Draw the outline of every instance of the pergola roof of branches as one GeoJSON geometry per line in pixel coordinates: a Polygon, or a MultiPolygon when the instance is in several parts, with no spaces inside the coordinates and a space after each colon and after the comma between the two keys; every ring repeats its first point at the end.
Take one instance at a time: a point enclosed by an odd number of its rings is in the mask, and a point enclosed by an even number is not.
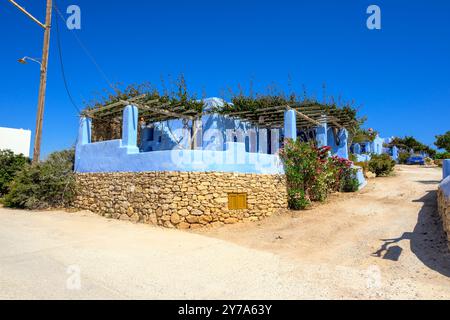
{"type": "Polygon", "coordinates": [[[340,108],[335,105],[327,105],[312,101],[303,101],[299,102],[281,99],[277,97],[268,98],[267,96],[262,100],[246,98],[235,98],[232,103],[223,106],[204,109],[204,101],[198,100],[162,98],[148,94],[142,94],[131,98],[117,98],[115,102],[86,109],[82,112],[82,116],[88,117],[101,122],[110,121],[121,116],[125,105],[135,105],[139,110],[139,118],[146,123],[154,123],[177,119],[182,119],[193,121],[206,114],[219,114],[242,120],[262,128],[282,128],[284,124],[284,111],[291,109],[297,113],[297,125],[299,129],[305,129],[317,127],[326,122],[329,126],[341,129],[354,127],[358,122],[357,118],[349,115],[348,109],[340,108]]]}

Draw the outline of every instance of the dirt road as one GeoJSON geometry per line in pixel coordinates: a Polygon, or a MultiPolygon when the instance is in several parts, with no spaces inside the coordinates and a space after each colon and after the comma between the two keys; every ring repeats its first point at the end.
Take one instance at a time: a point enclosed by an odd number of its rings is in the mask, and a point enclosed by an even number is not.
{"type": "Polygon", "coordinates": [[[104,219],[89,213],[38,212],[33,213],[0,209],[0,298],[87,299],[125,298],[150,299],[330,299],[357,298],[382,299],[419,298],[450,299],[450,255],[443,239],[443,232],[437,217],[435,200],[437,185],[442,172],[435,168],[399,167],[395,176],[370,181],[368,187],[359,194],[333,196],[328,203],[308,211],[275,216],[257,224],[243,224],[190,233],[104,219]]]}

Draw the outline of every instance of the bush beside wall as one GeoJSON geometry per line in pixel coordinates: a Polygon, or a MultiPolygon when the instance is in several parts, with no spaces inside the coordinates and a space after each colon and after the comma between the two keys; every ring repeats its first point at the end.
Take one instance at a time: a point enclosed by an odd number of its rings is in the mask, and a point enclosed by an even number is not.
{"type": "Polygon", "coordinates": [[[383,155],[373,155],[370,161],[369,162],[369,170],[374,173],[378,177],[391,175],[394,170],[396,163],[390,156],[386,154],[381,154],[383,155]]]}
{"type": "Polygon", "coordinates": [[[16,175],[10,186],[10,190],[5,196],[2,201],[5,206],[13,208],[28,209],[36,209],[63,208],[71,204],[75,194],[75,180],[73,171],[74,167],[74,150],[52,153],[46,161],[34,165],[28,164],[23,167],[16,175]]]}
{"type": "Polygon", "coordinates": [[[287,140],[283,148],[280,152],[280,156],[283,161],[288,185],[289,207],[294,210],[300,210],[305,209],[311,205],[312,201],[324,202],[331,192],[356,192],[359,188],[359,182],[356,177],[357,171],[352,168],[353,164],[350,160],[337,157],[329,157],[330,147],[317,148],[311,144],[300,141],[287,140]]]}
{"type": "Polygon", "coordinates": [[[2,197],[9,192],[9,186],[19,171],[20,171],[29,163],[29,159],[21,155],[15,155],[12,151],[8,150],[0,150],[0,197],[2,197]]]}

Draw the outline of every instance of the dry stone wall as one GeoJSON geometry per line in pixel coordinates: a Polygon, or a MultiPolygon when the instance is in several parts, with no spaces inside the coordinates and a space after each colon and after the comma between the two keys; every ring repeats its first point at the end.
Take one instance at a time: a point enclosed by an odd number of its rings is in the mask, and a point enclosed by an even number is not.
{"type": "Polygon", "coordinates": [[[77,174],[78,193],[74,205],[77,209],[88,210],[109,218],[140,222],[162,226],[169,228],[192,229],[200,228],[209,225],[215,225],[231,224],[243,221],[258,221],[280,210],[288,208],[285,175],[270,175],[219,173],[147,172],[149,173],[115,173],[77,174]],[[248,209],[244,210],[229,210],[228,197],[229,193],[246,193],[248,209]]]}
{"type": "Polygon", "coordinates": [[[450,176],[440,184],[438,192],[438,205],[439,211],[444,227],[445,232],[447,233],[448,243],[450,249],[450,176]]]}

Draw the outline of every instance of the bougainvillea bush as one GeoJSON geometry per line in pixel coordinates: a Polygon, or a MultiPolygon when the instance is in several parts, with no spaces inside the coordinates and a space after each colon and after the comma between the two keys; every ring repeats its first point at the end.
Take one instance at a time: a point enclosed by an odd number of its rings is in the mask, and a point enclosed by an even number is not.
{"type": "Polygon", "coordinates": [[[280,156],[283,161],[289,189],[289,205],[291,209],[296,210],[305,209],[310,206],[313,201],[325,201],[330,193],[335,192],[354,192],[358,190],[359,184],[356,178],[356,172],[351,161],[337,157],[328,157],[331,149],[327,147],[318,148],[311,144],[299,141],[287,140],[284,147],[280,152],[280,156]]]}

